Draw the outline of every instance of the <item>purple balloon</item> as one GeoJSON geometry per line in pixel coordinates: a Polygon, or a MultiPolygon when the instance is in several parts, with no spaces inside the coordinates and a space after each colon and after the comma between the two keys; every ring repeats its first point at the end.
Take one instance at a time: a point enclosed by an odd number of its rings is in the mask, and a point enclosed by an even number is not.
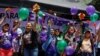
{"type": "Polygon", "coordinates": [[[65,53],[68,55],[72,55],[74,52],[75,51],[73,47],[71,46],[67,46],[65,50],[65,53]]]}
{"type": "Polygon", "coordinates": [[[70,10],[71,14],[73,15],[77,14],[78,10],[76,7],[72,7],[70,10]]]}
{"type": "Polygon", "coordinates": [[[93,15],[95,12],[96,11],[94,6],[90,5],[86,8],[86,12],[90,15],[93,15]]]}

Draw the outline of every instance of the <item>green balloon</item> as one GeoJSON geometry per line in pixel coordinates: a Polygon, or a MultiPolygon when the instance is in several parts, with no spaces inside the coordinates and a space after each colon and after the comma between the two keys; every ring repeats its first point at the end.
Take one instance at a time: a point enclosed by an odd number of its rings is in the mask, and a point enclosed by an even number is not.
{"type": "Polygon", "coordinates": [[[60,53],[64,52],[65,47],[66,49],[67,43],[65,40],[59,40],[57,43],[57,51],[60,53]]]}
{"type": "Polygon", "coordinates": [[[29,15],[29,9],[25,8],[21,8],[20,10],[19,8],[18,15],[21,20],[23,20],[27,19],[27,18],[29,15]]]}
{"type": "Polygon", "coordinates": [[[94,14],[90,16],[90,20],[93,22],[97,21],[99,17],[100,16],[96,13],[94,13],[94,14]]]}
{"type": "Polygon", "coordinates": [[[38,15],[41,17],[45,16],[45,15],[41,10],[40,12],[39,10],[38,15]]]}

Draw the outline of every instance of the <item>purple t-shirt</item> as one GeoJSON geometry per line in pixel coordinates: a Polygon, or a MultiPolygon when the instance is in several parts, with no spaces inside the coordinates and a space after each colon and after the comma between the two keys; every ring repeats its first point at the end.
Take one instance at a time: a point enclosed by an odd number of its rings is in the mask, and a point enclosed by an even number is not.
{"type": "Polygon", "coordinates": [[[1,48],[6,49],[10,49],[12,46],[12,35],[10,33],[6,32],[7,33],[2,33],[2,35],[0,39],[2,40],[1,44],[1,48]]]}

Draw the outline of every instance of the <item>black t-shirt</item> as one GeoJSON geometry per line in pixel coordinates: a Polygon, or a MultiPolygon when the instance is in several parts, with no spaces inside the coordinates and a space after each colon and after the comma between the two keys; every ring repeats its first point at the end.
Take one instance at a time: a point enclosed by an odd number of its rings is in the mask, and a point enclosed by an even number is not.
{"type": "Polygon", "coordinates": [[[38,40],[38,36],[37,32],[32,31],[28,33],[26,31],[23,35],[23,43],[24,41],[23,45],[24,43],[24,48],[29,48],[29,49],[38,47],[38,42],[37,38],[38,40]]]}

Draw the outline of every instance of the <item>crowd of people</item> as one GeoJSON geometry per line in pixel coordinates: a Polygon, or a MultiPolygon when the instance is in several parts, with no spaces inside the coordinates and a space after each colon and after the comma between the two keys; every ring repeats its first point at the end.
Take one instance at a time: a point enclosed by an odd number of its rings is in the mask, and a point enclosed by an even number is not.
{"type": "Polygon", "coordinates": [[[18,20],[14,20],[13,22],[13,26],[11,27],[9,23],[4,22],[4,21],[6,17],[2,17],[4,18],[0,19],[0,24],[2,28],[1,30],[0,28],[0,56],[100,56],[100,29],[98,30],[96,34],[93,34],[92,31],[88,30],[87,29],[84,33],[80,32],[83,30],[80,28],[77,29],[73,24],[71,24],[69,25],[68,30],[67,29],[65,33],[64,33],[58,28],[59,29],[54,29],[50,27],[51,25],[46,26],[42,26],[41,25],[42,29],[39,33],[36,28],[37,24],[36,20],[35,22],[34,20],[34,24],[31,22],[27,22],[26,26],[23,27],[25,27],[24,31],[20,28],[21,22],[18,20]],[[70,55],[66,54],[66,52],[59,53],[57,50],[56,46],[58,41],[62,40],[63,39],[69,44],[66,46],[71,46],[73,47],[75,51],[70,55]],[[40,37],[41,34],[40,34],[43,30],[47,30],[47,33],[49,28],[50,30],[49,35],[52,37],[48,38],[48,32],[47,35],[47,39],[44,41],[42,41],[40,37]],[[49,46],[48,44],[45,48],[45,52],[43,48],[44,43],[48,42],[49,41],[50,41],[49,46]],[[53,48],[52,50],[49,48],[53,48]],[[60,36],[64,35],[63,36],[63,37],[60,36]],[[94,51],[95,50],[97,51],[94,51]]]}

